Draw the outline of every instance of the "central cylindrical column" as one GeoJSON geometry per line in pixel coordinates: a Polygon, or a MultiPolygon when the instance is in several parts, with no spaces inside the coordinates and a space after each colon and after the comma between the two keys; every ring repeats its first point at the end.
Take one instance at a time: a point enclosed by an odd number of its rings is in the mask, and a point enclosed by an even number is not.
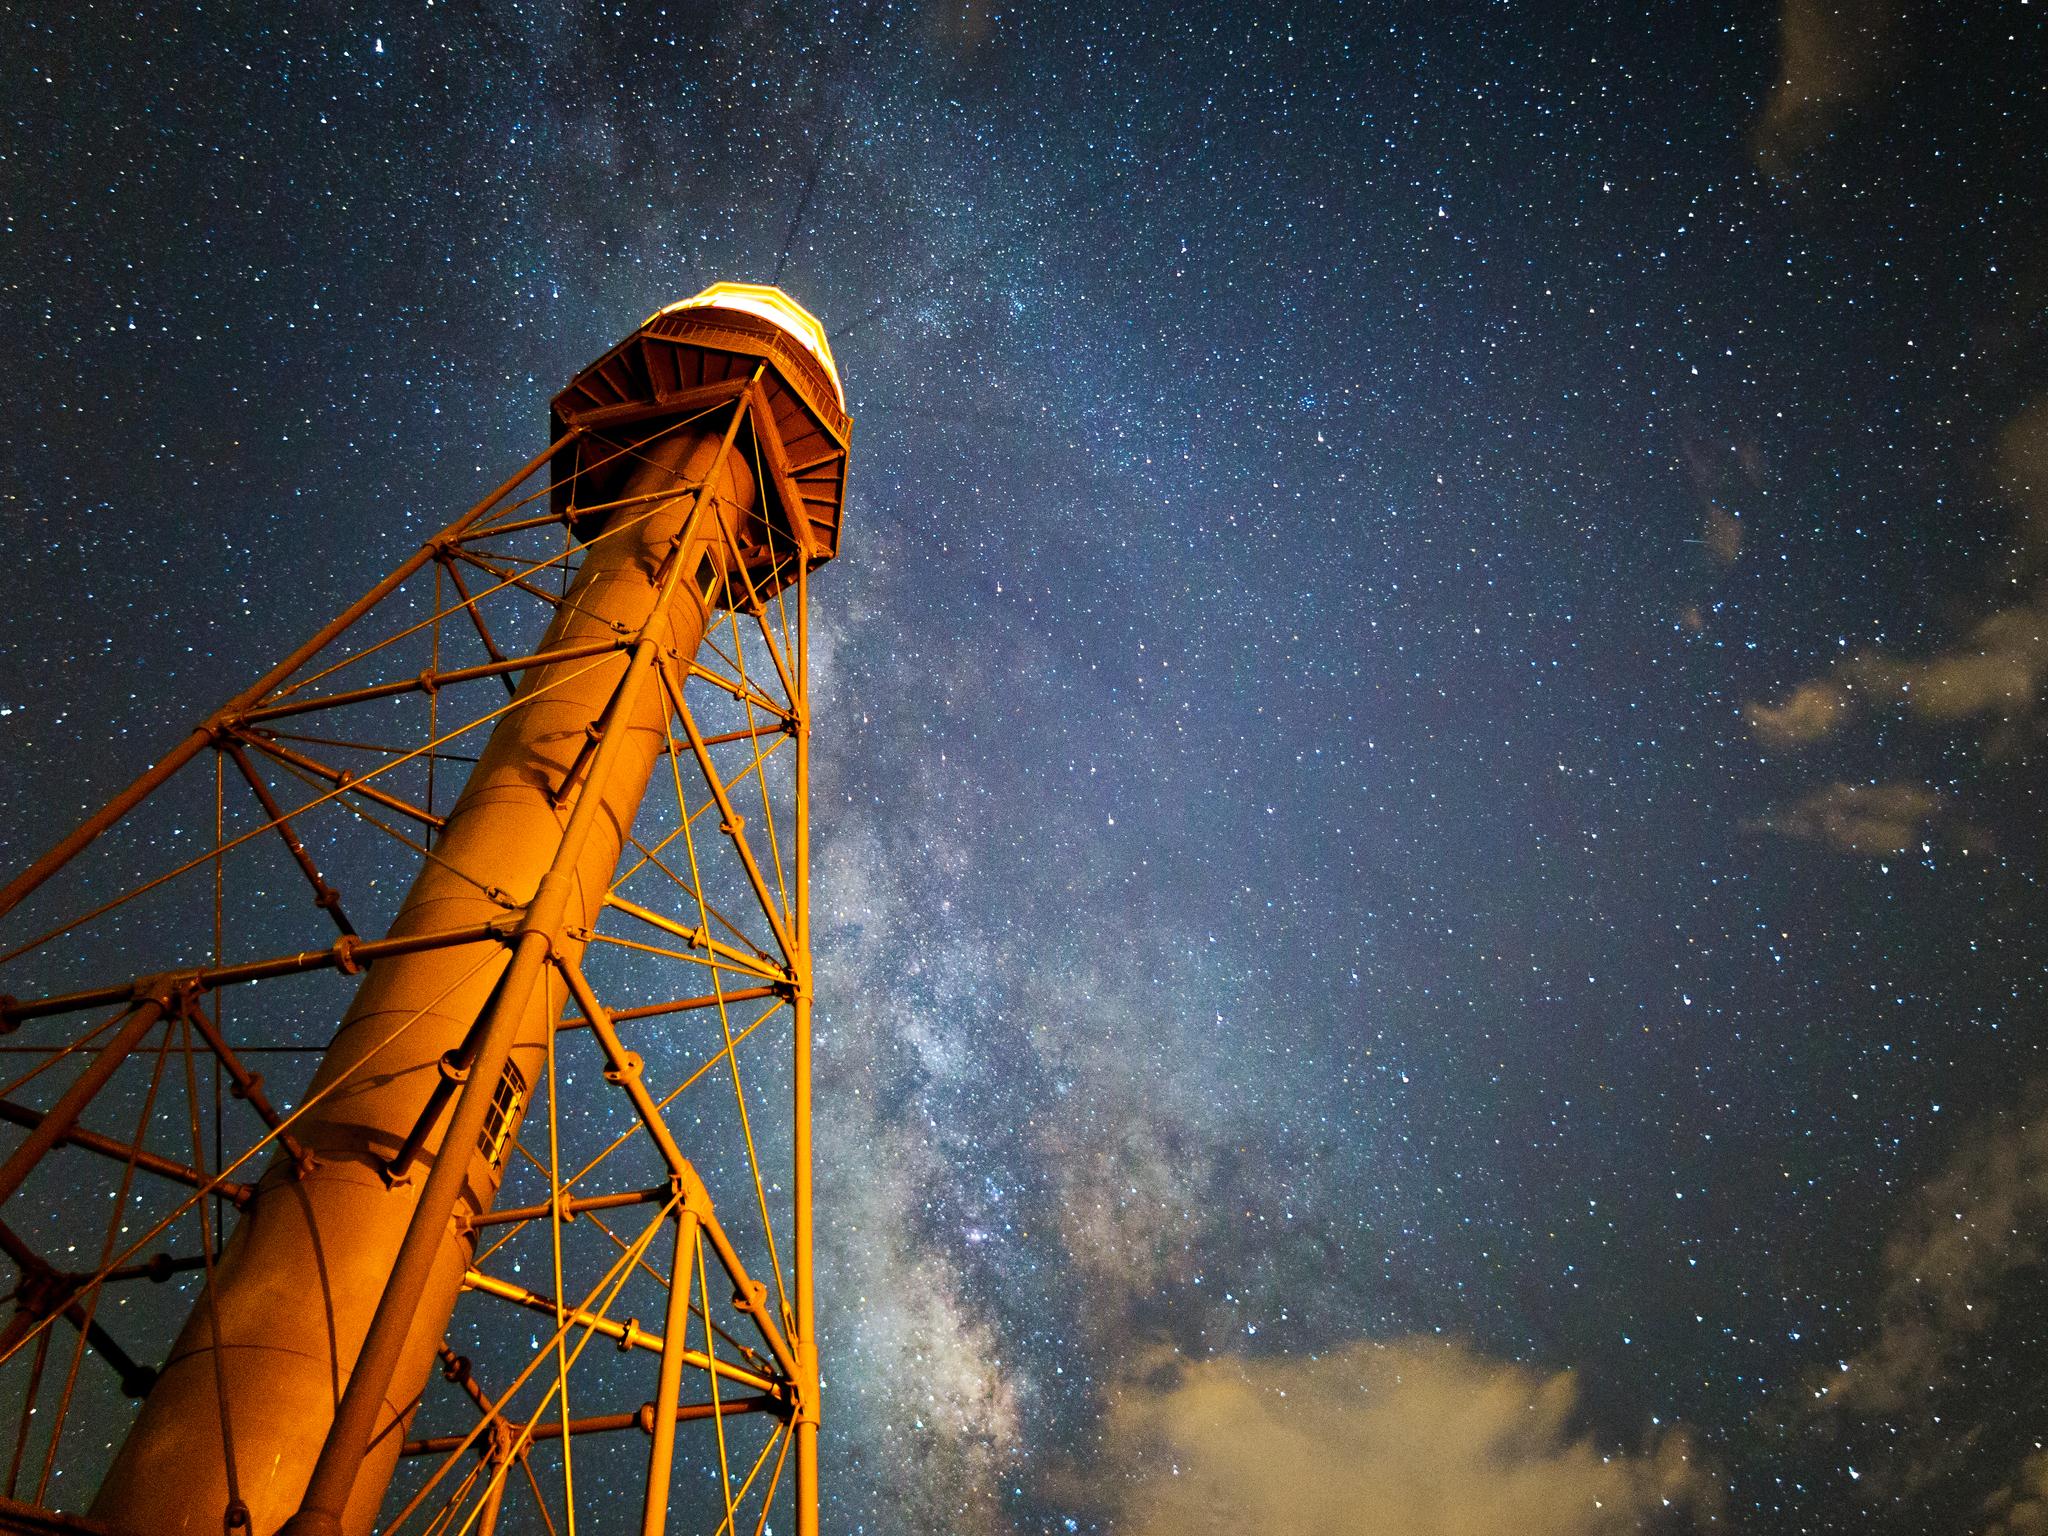
{"type": "MultiPolygon", "coordinates": [[[[442,1080],[443,1056],[461,1048],[507,965],[505,946],[486,941],[382,959],[369,970],[308,1091],[323,1097],[292,1129],[315,1161],[309,1172],[280,1159],[260,1183],[91,1509],[94,1518],[116,1532],[219,1534],[233,1489],[249,1508],[253,1536],[270,1536],[298,1507],[429,1171],[444,1151],[467,1160],[467,1176],[342,1522],[350,1536],[370,1531],[475,1248],[463,1219],[490,1208],[517,1125],[545,1070],[546,1039],[565,1003],[559,978],[550,972],[519,1020],[514,1047],[476,1144],[443,1149],[443,1114],[400,1183],[387,1172],[442,1080]]],[[[598,794],[602,809],[573,869],[567,927],[595,924],[655,763],[667,741],[664,690],[644,688],[603,783],[563,784],[596,758],[585,750],[627,663],[619,655],[538,665],[524,674],[516,706],[498,724],[390,931],[395,936],[460,929],[492,920],[531,897],[556,856],[570,807],[579,795],[598,794]]],[[[724,412],[638,453],[642,461],[613,494],[626,503],[589,547],[541,651],[647,632],[666,651],[693,656],[704,635],[709,605],[695,572],[727,567],[728,535],[754,514],[758,489],[742,454],[721,454],[724,412]],[[654,615],[659,573],[681,537],[684,578],[665,612],[654,615]]]]}

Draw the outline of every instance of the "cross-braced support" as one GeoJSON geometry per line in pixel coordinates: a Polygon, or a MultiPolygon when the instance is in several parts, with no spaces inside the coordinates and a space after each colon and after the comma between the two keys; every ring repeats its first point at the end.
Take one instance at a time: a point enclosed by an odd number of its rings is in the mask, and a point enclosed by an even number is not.
{"type": "Polygon", "coordinates": [[[21,1133],[0,1163],[0,1247],[21,1276],[0,1341],[0,1391],[19,1404],[0,1526],[32,1520],[52,1488],[99,1484],[89,1517],[110,1531],[490,1532],[512,1495],[551,1530],[614,1529],[620,1477],[643,1479],[640,1530],[765,1531],[779,1500],[799,1533],[816,1531],[819,1379],[811,1254],[808,579],[836,549],[848,425],[827,350],[758,293],[712,290],[707,301],[662,312],[555,400],[556,441],[0,892],[0,1022],[20,1071],[0,1088],[0,1122],[21,1133]],[[110,1466],[65,1425],[119,1414],[123,1394],[144,1404],[110,1466]],[[212,821],[211,846],[162,859],[167,840],[132,832],[197,812],[212,821]],[[317,1027],[323,987],[355,990],[332,1040],[317,1027]],[[578,1480],[615,1498],[579,1505],[578,1480]],[[487,1396],[467,1361],[506,1385],[487,1396]]]}

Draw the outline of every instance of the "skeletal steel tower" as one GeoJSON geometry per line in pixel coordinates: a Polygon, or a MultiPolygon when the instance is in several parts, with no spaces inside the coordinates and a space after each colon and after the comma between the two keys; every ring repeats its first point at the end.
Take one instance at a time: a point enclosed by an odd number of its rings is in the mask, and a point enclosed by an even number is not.
{"type": "Polygon", "coordinates": [[[0,1343],[1,1529],[318,1536],[535,1530],[817,1530],[819,1386],[812,1255],[807,575],[837,551],[851,421],[823,329],[777,289],[724,283],[658,313],[554,398],[548,450],[433,538],[0,892],[0,1116],[16,1138],[0,1169],[0,1246],[20,1274],[0,1343]]]}

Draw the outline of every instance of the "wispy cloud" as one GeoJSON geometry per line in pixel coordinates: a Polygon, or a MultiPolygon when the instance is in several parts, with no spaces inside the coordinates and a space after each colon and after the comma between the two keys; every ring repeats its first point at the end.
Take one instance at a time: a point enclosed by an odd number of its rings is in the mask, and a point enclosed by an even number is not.
{"type": "Polygon", "coordinates": [[[1589,1536],[1647,1529],[1681,1529],[1716,1508],[1717,1487],[1681,1433],[1654,1434],[1637,1454],[1604,1452],[1575,1427],[1577,1388],[1570,1372],[1547,1374],[1432,1339],[1356,1344],[1322,1356],[1266,1359],[1217,1358],[1189,1365],[1162,1361],[1112,1396],[1102,1431],[1105,1455],[1126,1476],[1115,1527],[1126,1536],[1179,1536],[1199,1530],[1372,1532],[1376,1536],[1475,1536],[1512,1531],[1528,1536],[1589,1536]]]}
{"type": "Polygon", "coordinates": [[[1899,7],[1876,0],[1787,0],[1780,16],[1779,65],[1775,81],[1751,136],[1751,151],[1760,166],[1774,175],[1786,174],[1833,131],[1846,110],[1876,94],[1895,74],[1899,37],[1899,7]]]}
{"type": "Polygon", "coordinates": [[[1984,1509],[1988,1522],[1983,1528],[1982,1536],[2048,1536],[2048,1452],[2038,1452],[2026,1458],[2012,1484],[1987,1499],[1984,1509]]]}
{"type": "Polygon", "coordinates": [[[1223,999],[1229,994],[1220,979],[1209,991],[1192,978],[1176,977],[1167,986],[1144,974],[1136,963],[1146,956],[1153,971],[1177,969],[1172,960],[1194,948],[1184,937],[1155,929],[1130,938],[1128,964],[1100,966],[1075,958],[1044,966],[1017,998],[1033,1054],[1055,1091],[1034,1121],[1036,1149],[1051,1174],[1060,1239],[1105,1328],[1125,1328],[1130,1312],[1186,1285],[1217,1256],[1215,1206],[1242,1194],[1221,1187],[1216,1151],[1243,1130],[1254,1093],[1223,1101],[1210,1090],[1217,1065],[1196,1028],[1214,1009],[1197,1014],[1186,1005],[1190,998],[1223,999]]]}
{"type": "Polygon", "coordinates": [[[1750,437],[1724,443],[1689,437],[1682,442],[1683,460],[1700,505],[1701,523],[1699,543],[1718,567],[1726,568],[1738,561],[1745,543],[1744,506],[1751,505],[1766,488],[1769,479],[1761,447],[1750,437]]]}
{"type": "Polygon", "coordinates": [[[2014,716],[2029,712],[2039,700],[2043,680],[2048,677],[2048,592],[2028,602],[1998,610],[1977,623],[1959,647],[1920,660],[1897,660],[1875,654],[1862,659],[1855,668],[1865,679],[1867,697],[1894,700],[1927,721],[1954,721],[1985,715],[2014,716]]]}
{"type": "Polygon", "coordinates": [[[1806,745],[1836,736],[1863,709],[1898,709],[1926,723],[1950,723],[1986,717],[2010,721],[2031,715],[2039,704],[2048,675],[2048,588],[2028,599],[1999,609],[1977,622],[1958,645],[1923,657],[1903,658],[1880,652],[1866,652],[1841,663],[1830,676],[1798,684],[1781,703],[1750,705],[1744,714],[1752,732],[1765,745],[1782,748],[1806,745]]]}
{"type": "Polygon", "coordinates": [[[1849,690],[1833,682],[1822,680],[1800,684],[1778,705],[1754,704],[1745,709],[1745,717],[1753,733],[1768,746],[1800,746],[1827,738],[1848,720],[1851,699],[1849,690]]]}
{"type": "Polygon", "coordinates": [[[1788,808],[1759,820],[1758,828],[1821,842],[1844,852],[1876,856],[1906,851],[1922,840],[1939,809],[1939,797],[1925,786],[1901,782],[1857,784],[1838,782],[1819,789],[1788,808]]]}
{"type": "Polygon", "coordinates": [[[1863,1414],[1888,1413],[1919,1397],[1942,1376],[1945,1361],[1989,1328],[1997,1311],[1999,1287],[2011,1274],[2042,1262],[2048,1221],[2048,1116],[2022,1112],[2015,1121],[1978,1132],[1959,1147],[1944,1171],[1920,1190],[1885,1248],[1875,1330],[1870,1345],[1814,1382],[1816,1401],[1821,1407],[1863,1414]]]}
{"type": "Polygon", "coordinates": [[[1867,1308],[1863,1348],[1807,1376],[1796,1416],[1834,1443],[1852,1435],[1862,1441],[1859,1477],[1874,1498],[1909,1492],[1957,1475],[1980,1478],[2003,1456],[2018,1456],[2004,1486],[1984,1506],[1989,1530],[2003,1533],[2048,1532],[2048,1455],[2017,1454],[2007,1430],[2012,1407],[2006,1390],[1972,1391],[1972,1362],[1979,1362],[2028,1275],[2048,1260],[2048,1118],[2038,1089],[2023,1107],[1968,1133],[1938,1174],[1912,1195],[1881,1255],[1879,1292],[1867,1308]]]}
{"type": "Polygon", "coordinates": [[[1873,649],[1847,658],[1825,675],[1798,683],[1778,703],[1755,703],[1744,711],[1751,732],[1762,744],[1779,749],[1802,746],[1835,737],[1863,711],[1897,710],[1927,723],[1949,723],[1988,717],[2008,722],[2033,716],[2048,688],[2048,586],[2039,576],[2048,559],[2048,396],[2021,408],[2000,431],[1988,465],[1990,483],[2011,514],[2009,562],[2003,585],[2020,593],[2003,598],[1953,645],[1916,658],[1873,649]]]}
{"type": "Polygon", "coordinates": [[[2018,516],[2019,557],[2024,565],[2037,568],[2048,551],[2048,396],[2043,396],[2019,411],[2000,433],[1997,444],[1994,469],[1998,492],[2015,510],[2018,516]]]}

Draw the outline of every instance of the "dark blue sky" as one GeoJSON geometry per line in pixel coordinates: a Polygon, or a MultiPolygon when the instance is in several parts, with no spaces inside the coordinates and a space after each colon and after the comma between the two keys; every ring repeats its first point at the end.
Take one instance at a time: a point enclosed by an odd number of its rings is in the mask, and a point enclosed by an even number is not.
{"type": "Polygon", "coordinates": [[[842,558],[816,581],[828,1530],[904,1533],[1168,1530],[1228,1498],[1235,1528],[1847,1531],[2048,1530],[2043,1250],[2041,692],[2048,683],[2048,270],[2039,6],[964,6],[870,6],[17,9],[7,23],[0,508],[14,569],[0,617],[1,848],[13,866],[542,443],[547,397],[654,308],[721,278],[778,279],[828,325],[857,423],[842,558]]]}

